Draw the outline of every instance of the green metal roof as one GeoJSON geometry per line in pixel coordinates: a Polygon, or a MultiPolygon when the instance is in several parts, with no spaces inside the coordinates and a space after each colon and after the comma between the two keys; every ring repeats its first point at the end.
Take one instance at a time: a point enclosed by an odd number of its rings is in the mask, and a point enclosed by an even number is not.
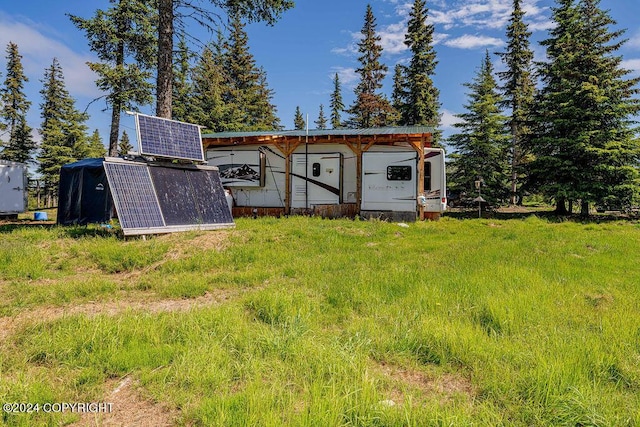
{"type": "Polygon", "coordinates": [[[427,126],[404,126],[400,127],[369,128],[363,129],[339,129],[317,130],[309,130],[308,133],[304,130],[264,131],[242,132],[228,132],[210,133],[202,134],[202,138],[231,138],[254,137],[266,136],[285,137],[303,137],[308,136],[312,137],[329,136],[360,136],[387,135],[427,134],[433,133],[435,128],[427,126]]]}

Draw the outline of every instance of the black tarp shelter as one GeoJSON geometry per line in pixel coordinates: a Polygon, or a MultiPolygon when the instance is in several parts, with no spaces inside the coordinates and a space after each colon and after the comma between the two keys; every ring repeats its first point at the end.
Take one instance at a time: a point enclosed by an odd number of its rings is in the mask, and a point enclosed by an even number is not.
{"type": "Polygon", "coordinates": [[[97,223],[108,222],[115,214],[114,206],[103,164],[104,158],[89,158],[65,165],[61,169],[60,175],[57,223],[63,225],[97,223]]]}

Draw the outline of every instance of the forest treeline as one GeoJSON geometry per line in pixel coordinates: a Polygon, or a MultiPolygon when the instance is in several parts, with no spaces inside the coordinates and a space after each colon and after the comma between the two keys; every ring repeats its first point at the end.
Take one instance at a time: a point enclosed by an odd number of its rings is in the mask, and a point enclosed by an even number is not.
{"type": "MultiPolygon", "coordinates": [[[[425,0],[413,0],[404,41],[411,58],[393,66],[393,87],[387,92],[382,84],[390,70],[381,60],[383,50],[372,7],[367,5],[358,45],[358,80],[351,105],[345,105],[339,75],[335,75],[326,113],[323,103],[314,122],[317,129],[399,126],[432,126],[434,144],[444,146],[449,153],[448,175],[450,192],[468,198],[475,197],[478,184],[486,201],[495,205],[520,203],[526,195],[540,195],[554,203],[558,212],[570,211],[577,202],[584,214],[594,205],[623,208],[638,204],[640,145],[635,120],[640,110],[638,83],[623,66],[619,51],[625,42],[624,33],[597,0],[557,0],[551,10],[554,24],[541,44],[546,50],[545,62],[535,62],[522,0],[513,0],[504,52],[485,52],[472,81],[465,83],[467,98],[454,134],[445,140],[440,129],[440,93],[434,82],[438,63],[434,42],[434,29],[425,0]],[[493,53],[504,63],[501,72],[494,71],[493,53]]],[[[40,140],[37,145],[25,117],[32,103],[24,94],[25,77],[17,44],[7,45],[7,69],[0,90],[0,131],[4,131],[0,158],[35,164],[47,189],[56,191],[59,166],[84,157],[125,154],[131,147],[128,135],[119,133],[121,112],[156,101],[156,115],[196,123],[211,131],[258,131],[282,128],[266,73],[250,52],[245,23],[258,20],[274,24],[282,13],[293,6],[292,0],[241,0],[234,2],[209,0],[211,7],[198,7],[176,0],[118,0],[88,19],[69,14],[71,21],[84,33],[98,61],[87,64],[99,76],[96,81],[113,113],[109,140],[106,149],[97,131],[88,134],[86,114],[79,111],[65,87],[63,71],[55,57],[42,78],[40,140]],[[215,40],[199,46],[187,31],[186,16],[215,31],[215,40]],[[223,24],[221,11],[227,18],[223,24]]],[[[308,124],[297,107],[293,124],[299,130],[308,124]]]]}

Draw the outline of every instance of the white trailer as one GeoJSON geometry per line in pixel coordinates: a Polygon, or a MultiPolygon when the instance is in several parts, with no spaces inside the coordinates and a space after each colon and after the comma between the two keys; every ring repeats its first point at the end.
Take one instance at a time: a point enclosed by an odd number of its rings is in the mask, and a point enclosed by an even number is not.
{"type": "Polygon", "coordinates": [[[418,181],[419,177],[418,169],[420,158],[415,151],[370,151],[363,153],[362,200],[361,209],[366,216],[386,216],[411,219],[422,206],[423,212],[440,214],[446,210],[446,186],[444,150],[436,148],[424,148],[424,179],[421,188],[418,181]]]}
{"type": "Polygon", "coordinates": [[[28,186],[27,165],[20,163],[0,160],[0,216],[12,216],[26,211],[28,207],[27,199],[28,193],[28,186]]]}
{"type": "MultiPolygon", "coordinates": [[[[333,205],[351,205],[362,215],[368,217],[382,217],[401,220],[411,220],[416,218],[421,208],[428,214],[441,214],[446,208],[445,158],[443,149],[424,148],[424,181],[419,185],[419,155],[412,147],[376,146],[362,153],[360,206],[357,205],[358,198],[357,189],[357,157],[349,147],[342,143],[310,145],[301,144],[290,154],[289,163],[290,191],[291,197],[290,208],[301,210],[312,210],[333,205]]],[[[206,150],[208,163],[223,170],[242,170],[240,174],[229,174],[228,180],[223,177],[223,185],[231,189],[235,207],[251,209],[264,208],[285,208],[286,179],[286,158],[277,147],[270,145],[248,145],[235,147],[211,147],[206,150]],[[238,175],[253,177],[249,180],[238,179],[238,175]]]]}
{"type": "Polygon", "coordinates": [[[334,153],[298,153],[292,155],[291,179],[292,183],[292,208],[301,208],[308,209],[317,205],[334,205],[342,203],[342,186],[343,154],[335,151],[334,153]]]}

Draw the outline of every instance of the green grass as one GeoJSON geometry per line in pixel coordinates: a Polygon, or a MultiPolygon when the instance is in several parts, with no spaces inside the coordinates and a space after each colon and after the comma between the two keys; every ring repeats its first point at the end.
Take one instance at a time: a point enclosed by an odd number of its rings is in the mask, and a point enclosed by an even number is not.
{"type": "MultiPolygon", "coordinates": [[[[238,219],[235,231],[190,233],[124,241],[100,229],[19,226],[0,229],[0,315],[26,319],[0,340],[0,401],[5,402],[78,402],[102,400],[109,380],[132,375],[153,399],[175,409],[177,425],[354,426],[486,426],[640,426],[640,226],[633,222],[552,222],[535,217],[515,220],[444,220],[410,224],[407,229],[392,223],[295,217],[283,219],[238,219]],[[177,310],[143,309],[166,299],[189,308],[177,310]],[[88,312],[72,307],[120,305],[116,312],[88,312]],[[41,311],[70,313],[56,316],[27,316],[41,311]],[[221,298],[195,304],[213,295],[221,298]]],[[[78,419],[74,414],[0,414],[0,422],[10,426],[57,425],[78,419]]]]}

